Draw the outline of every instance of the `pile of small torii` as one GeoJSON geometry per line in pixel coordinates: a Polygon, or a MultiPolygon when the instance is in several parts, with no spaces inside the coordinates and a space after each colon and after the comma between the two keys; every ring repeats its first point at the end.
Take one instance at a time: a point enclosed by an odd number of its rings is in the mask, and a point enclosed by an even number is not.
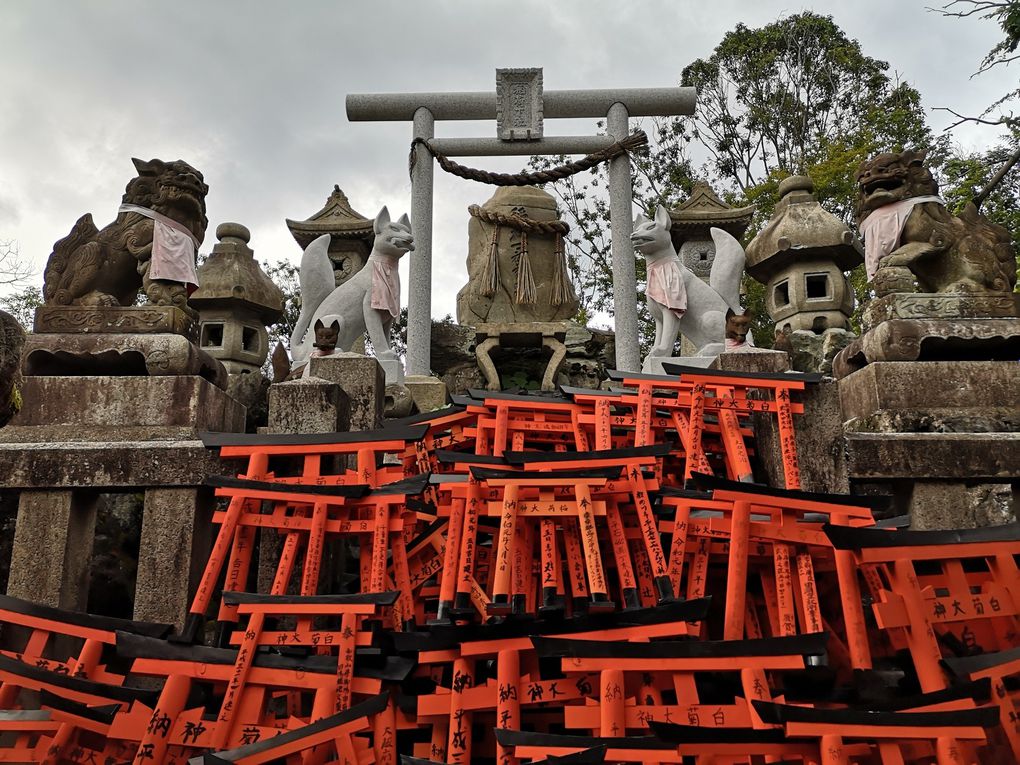
{"type": "Polygon", "coordinates": [[[951,531],[909,531],[898,518],[876,521],[879,499],[801,491],[795,428],[804,428],[802,395],[818,378],[798,374],[754,375],[675,366],[666,377],[614,372],[612,390],[562,389],[554,394],[471,392],[448,407],[368,432],[282,435],[205,434],[205,445],[244,468],[234,477],[208,479],[223,502],[213,518],[218,532],[183,629],[69,612],[0,597],[0,762],[39,763],[450,763],[784,763],[913,765],[1020,761],[1017,526],[951,531]],[[772,428],[781,454],[785,487],[756,484],[756,430],[772,428]],[[322,589],[337,549],[354,559],[341,594],[322,589]]]}

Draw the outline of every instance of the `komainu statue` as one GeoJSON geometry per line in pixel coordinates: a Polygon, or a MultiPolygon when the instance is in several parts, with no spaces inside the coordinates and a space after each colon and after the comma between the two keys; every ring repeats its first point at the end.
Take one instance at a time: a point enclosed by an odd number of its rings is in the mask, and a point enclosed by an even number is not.
{"type": "Polygon", "coordinates": [[[938,185],[924,164],[925,152],[883,153],[862,164],[856,175],[858,187],[857,220],[865,242],[865,256],[868,275],[878,296],[894,293],[914,292],[960,294],[1010,293],[1016,281],[1016,262],[1007,230],[987,220],[971,202],[958,217],[951,214],[938,194],[938,185]]]}
{"type": "Polygon", "coordinates": [[[183,161],[164,162],[156,159],[147,162],[133,158],[138,175],[128,183],[116,220],[98,231],[89,213],[77,220],[69,235],[56,242],[44,272],[44,301],[47,305],[128,306],[135,302],[139,288],[143,288],[150,304],[176,306],[191,313],[187,305],[188,291],[196,286],[195,255],[203,240],[208,223],[205,204],[208,188],[201,173],[183,161]]]}

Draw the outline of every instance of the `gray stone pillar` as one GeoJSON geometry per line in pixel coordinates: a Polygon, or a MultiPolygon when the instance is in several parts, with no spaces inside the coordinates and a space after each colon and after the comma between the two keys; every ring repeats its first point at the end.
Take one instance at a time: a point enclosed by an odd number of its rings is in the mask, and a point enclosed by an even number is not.
{"type": "Polygon", "coordinates": [[[135,592],[133,619],[174,624],[178,630],[182,628],[209,551],[211,522],[214,500],[211,490],[200,488],[148,488],[145,493],[135,592]]]}
{"type": "MultiPolygon", "coordinates": [[[[416,249],[409,255],[407,351],[406,359],[408,375],[427,375],[431,374],[430,346],[431,324],[433,188],[433,159],[425,147],[419,145],[415,147],[416,159],[411,179],[412,187],[411,217],[416,249]]],[[[413,121],[413,138],[434,138],[434,117],[428,109],[421,107],[415,111],[413,121]]]]}
{"type": "MultiPolygon", "coordinates": [[[[268,433],[317,433],[344,432],[350,430],[350,409],[348,397],[337,383],[313,377],[271,385],[269,396],[268,433]]],[[[282,544],[282,536],[275,529],[260,529],[259,534],[259,554],[257,580],[258,592],[269,593],[275,577],[282,544]]],[[[342,545],[331,544],[326,557],[325,575],[331,575],[333,568],[342,566],[342,545]]],[[[297,594],[298,575],[292,577],[291,594],[297,594]]]]}
{"type": "MultiPolygon", "coordinates": [[[[628,154],[622,154],[609,161],[610,210],[612,237],[611,248],[613,275],[614,309],[614,323],[616,339],[616,367],[620,370],[638,372],[642,369],[638,342],[638,326],[635,266],[635,256],[630,237],[633,231],[632,181],[628,154]]],[[[607,119],[608,133],[617,140],[625,139],[629,132],[629,116],[626,106],[618,101],[609,108],[607,119]]]]}
{"type": "Polygon", "coordinates": [[[20,498],[7,591],[8,595],[46,605],[73,610],[85,610],[87,606],[89,571],[93,546],[98,494],[84,491],[55,490],[51,491],[22,491],[20,498]]]}

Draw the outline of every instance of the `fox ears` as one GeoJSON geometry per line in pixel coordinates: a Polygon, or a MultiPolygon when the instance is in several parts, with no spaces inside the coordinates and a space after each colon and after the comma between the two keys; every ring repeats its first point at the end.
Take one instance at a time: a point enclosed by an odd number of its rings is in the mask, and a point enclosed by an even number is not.
{"type": "MultiPolygon", "coordinates": [[[[387,207],[385,205],[377,215],[374,221],[373,228],[375,234],[380,234],[386,226],[391,223],[391,218],[387,207]]],[[[410,230],[411,226],[408,216],[406,213],[397,220],[396,224],[404,227],[410,230]]]]}
{"type": "MultiPolygon", "coordinates": [[[[667,208],[661,204],[658,205],[653,219],[655,224],[669,231],[672,225],[672,220],[667,208]]],[[[639,214],[634,218],[634,228],[652,221],[644,216],[639,214]]]]}
{"type": "MultiPolygon", "coordinates": [[[[317,319],[314,326],[315,331],[323,330],[327,328],[321,319],[317,319]]],[[[340,329],[340,324],[338,320],[334,320],[328,327],[331,330],[338,333],[340,329]]]]}

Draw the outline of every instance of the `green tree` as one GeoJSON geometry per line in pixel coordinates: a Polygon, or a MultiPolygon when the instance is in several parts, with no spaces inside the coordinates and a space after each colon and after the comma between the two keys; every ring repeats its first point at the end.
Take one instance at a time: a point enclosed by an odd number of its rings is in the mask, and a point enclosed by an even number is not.
{"type": "MultiPolygon", "coordinates": [[[[865,55],[859,42],[846,36],[830,17],[803,11],[754,30],[739,23],[706,59],[699,59],[684,69],[680,84],[697,89],[697,113],[693,116],[654,121],[653,149],[635,161],[635,200],[649,212],[658,202],[672,207],[689,193],[695,174],[708,179],[728,202],[739,205],[753,203],[758,207],[748,238],[773,214],[779,181],[795,172],[812,175],[820,202],[851,225],[856,190],[853,176],[861,162],[875,153],[912,147],[929,149],[929,159],[938,167],[947,153],[948,138],[934,138],[926,122],[918,90],[889,76],[887,63],[865,55]],[[696,152],[708,157],[695,173],[691,157],[696,152]]],[[[608,207],[598,193],[605,184],[605,167],[598,167],[586,180],[555,183],[552,188],[574,226],[568,241],[577,251],[570,264],[590,269],[573,277],[587,289],[588,305],[595,310],[611,310],[612,297],[608,207]]],[[[770,342],[760,285],[747,281],[748,307],[756,313],[755,338],[760,343],[770,342]]],[[[543,166],[542,160],[532,160],[532,166],[543,166]]]]}
{"type": "Polygon", "coordinates": [[[13,316],[27,331],[31,331],[34,323],[35,309],[42,305],[43,300],[40,288],[35,286],[29,286],[17,292],[10,293],[0,298],[0,308],[13,316]]]}

